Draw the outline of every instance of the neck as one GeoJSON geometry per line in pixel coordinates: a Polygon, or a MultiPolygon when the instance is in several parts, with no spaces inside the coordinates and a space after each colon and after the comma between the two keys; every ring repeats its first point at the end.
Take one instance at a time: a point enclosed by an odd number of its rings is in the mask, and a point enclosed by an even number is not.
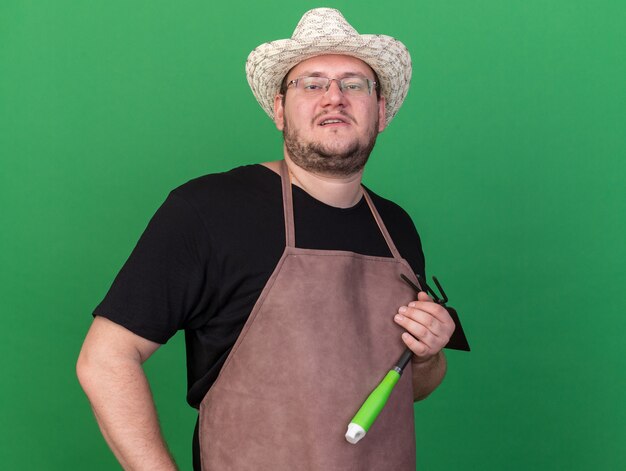
{"type": "MultiPolygon", "coordinates": [[[[344,177],[331,176],[310,172],[298,166],[285,153],[285,159],[291,178],[291,183],[299,187],[316,199],[328,205],[340,208],[348,208],[353,206],[359,202],[362,196],[363,192],[361,185],[362,171],[350,176],[344,177]]],[[[280,161],[265,162],[262,164],[276,173],[280,174],[280,161]]]]}
{"type": "Polygon", "coordinates": [[[301,188],[314,198],[330,206],[341,208],[348,208],[353,206],[358,203],[362,196],[363,191],[361,185],[362,171],[349,176],[334,176],[316,173],[304,169],[294,163],[285,151],[285,160],[291,176],[291,183],[301,188]]]}

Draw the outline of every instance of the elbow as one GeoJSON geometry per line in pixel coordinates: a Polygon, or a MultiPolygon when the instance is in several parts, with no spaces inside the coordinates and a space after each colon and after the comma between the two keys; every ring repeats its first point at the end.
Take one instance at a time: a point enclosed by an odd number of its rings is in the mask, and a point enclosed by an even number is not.
{"type": "Polygon", "coordinates": [[[84,345],[79,354],[76,364],[76,373],[78,381],[81,386],[86,393],[88,393],[89,387],[93,382],[94,375],[94,366],[89,354],[84,345]]]}
{"type": "Polygon", "coordinates": [[[86,341],[82,348],[77,359],[75,369],[77,378],[80,385],[87,396],[91,399],[92,394],[105,387],[106,378],[110,377],[109,368],[110,355],[106,355],[98,346],[86,341]]]}
{"type": "Polygon", "coordinates": [[[425,389],[414,391],[414,396],[413,400],[414,402],[418,402],[423,400],[429,397],[432,393],[436,389],[438,385],[436,385],[429,389],[425,389]]]}

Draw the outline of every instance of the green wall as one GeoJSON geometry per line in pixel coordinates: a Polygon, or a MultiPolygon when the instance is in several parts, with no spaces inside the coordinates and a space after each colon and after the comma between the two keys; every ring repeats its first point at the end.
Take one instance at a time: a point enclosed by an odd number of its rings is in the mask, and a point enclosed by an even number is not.
{"type": "MultiPolygon", "coordinates": [[[[431,398],[415,406],[419,470],[615,470],[626,464],[626,422],[624,361],[626,229],[626,3],[622,0],[566,0],[382,1],[333,2],[362,33],[387,33],[401,39],[413,54],[414,76],[408,98],[392,125],[381,135],[366,173],[366,184],[407,208],[423,237],[429,272],[439,276],[462,317],[473,353],[449,352],[449,376],[431,398]]],[[[248,52],[262,42],[290,36],[303,11],[321,4],[295,0],[282,2],[120,1],[5,1],[0,4],[0,313],[1,402],[0,467],[9,470],[108,470],[116,467],[75,378],[73,366],[95,305],[100,301],[154,211],[172,188],[196,176],[281,157],[281,137],[248,90],[243,68],[248,52]]],[[[190,442],[195,413],[185,403],[184,344],[180,334],[147,363],[166,438],[182,469],[190,469],[190,442]]]]}

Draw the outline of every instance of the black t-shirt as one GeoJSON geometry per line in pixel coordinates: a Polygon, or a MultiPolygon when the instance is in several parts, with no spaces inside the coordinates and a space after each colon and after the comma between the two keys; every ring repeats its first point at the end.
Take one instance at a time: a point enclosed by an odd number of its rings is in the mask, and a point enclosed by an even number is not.
{"type": "MultiPolygon", "coordinates": [[[[207,175],[193,180],[172,191],[152,219],[103,300],[93,314],[108,318],[144,338],[163,344],[179,330],[185,330],[187,355],[188,391],[187,402],[197,408],[215,379],[268,279],[271,275],[285,248],[284,217],[280,176],[262,165],[252,165],[237,168],[225,173],[207,175]]],[[[293,192],[296,246],[300,248],[342,250],[368,255],[392,256],[365,200],[348,209],[335,208],[318,201],[294,185],[293,192]]],[[[424,260],[419,237],[410,218],[400,207],[368,190],[397,248],[416,273],[424,276],[424,260]]]]}

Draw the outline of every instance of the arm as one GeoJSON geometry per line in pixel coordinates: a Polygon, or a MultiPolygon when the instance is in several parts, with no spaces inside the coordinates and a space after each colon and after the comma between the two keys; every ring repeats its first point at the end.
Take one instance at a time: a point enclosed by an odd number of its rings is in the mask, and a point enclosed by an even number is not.
{"type": "Polygon", "coordinates": [[[418,401],[427,397],[442,381],[447,369],[447,363],[442,349],[448,342],[455,328],[454,322],[444,307],[436,303],[424,292],[419,292],[417,301],[412,302],[407,306],[401,306],[393,320],[406,330],[402,335],[402,340],[413,352],[412,366],[414,399],[418,401]]]}
{"type": "Polygon", "coordinates": [[[414,401],[419,401],[426,398],[431,393],[441,384],[446,373],[447,367],[447,360],[442,350],[424,362],[415,361],[415,356],[412,361],[412,369],[413,387],[414,401]]]}
{"type": "Polygon", "coordinates": [[[118,460],[125,470],[177,470],[176,466],[162,437],[154,404],[148,382],[141,365],[161,345],[136,335],[123,327],[105,318],[97,316],[89,330],[81,350],[77,364],[77,373],[80,383],[89,399],[98,423],[105,439],[118,460]]]}

